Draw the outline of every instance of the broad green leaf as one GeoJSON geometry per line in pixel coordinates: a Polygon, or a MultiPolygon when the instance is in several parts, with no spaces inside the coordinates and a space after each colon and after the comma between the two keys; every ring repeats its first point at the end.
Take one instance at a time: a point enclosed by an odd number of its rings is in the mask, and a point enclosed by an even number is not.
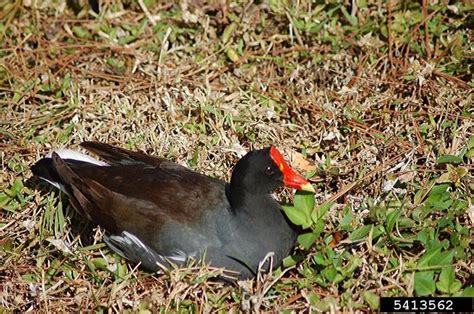
{"type": "Polygon", "coordinates": [[[437,289],[442,292],[445,293],[451,294],[456,292],[462,287],[461,282],[455,279],[455,273],[454,268],[451,264],[450,266],[443,268],[440,274],[439,279],[436,285],[437,289]]]}
{"type": "Polygon", "coordinates": [[[314,262],[319,265],[325,266],[330,264],[331,262],[325,258],[324,254],[320,252],[317,252],[313,257],[314,262]]]}
{"type": "Polygon", "coordinates": [[[426,205],[429,207],[427,208],[432,207],[432,209],[439,210],[444,210],[450,207],[453,202],[451,198],[450,192],[448,190],[450,186],[449,184],[438,184],[440,185],[435,185],[430,192],[428,197],[426,200],[426,205]]]}
{"type": "Polygon", "coordinates": [[[349,236],[349,240],[354,241],[363,239],[366,235],[367,236],[373,226],[374,225],[371,224],[364,226],[357,229],[352,232],[349,236]]]}
{"type": "Polygon", "coordinates": [[[290,221],[296,225],[302,226],[304,228],[308,228],[311,224],[311,222],[309,218],[304,211],[298,208],[296,208],[292,206],[282,206],[285,213],[290,221]]]}
{"type": "Polygon", "coordinates": [[[295,195],[294,198],[294,207],[305,212],[309,217],[311,213],[312,212],[315,205],[315,203],[314,194],[312,193],[298,191],[295,195]]]}
{"type": "Polygon", "coordinates": [[[309,249],[313,244],[319,235],[320,234],[318,234],[314,232],[308,232],[310,233],[305,233],[298,236],[298,243],[302,245],[305,249],[309,249]]]}
{"type": "Polygon", "coordinates": [[[449,250],[449,251],[442,252],[433,256],[430,260],[429,265],[431,266],[446,265],[450,265],[454,256],[454,252],[453,250],[449,250]]]}
{"type": "Polygon", "coordinates": [[[438,158],[436,162],[437,164],[454,163],[460,163],[462,162],[462,158],[458,157],[459,156],[449,155],[443,155],[438,158]]]}
{"type": "Polygon", "coordinates": [[[433,186],[428,196],[427,201],[431,203],[431,202],[438,201],[444,199],[449,198],[448,187],[449,189],[449,184],[440,184],[433,186]]]}
{"type": "Polygon", "coordinates": [[[449,199],[448,200],[438,201],[433,202],[432,205],[433,209],[441,211],[450,208],[453,202],[453,200],[449,199]]]}
{"type": "Polygon", "coordinates": [[[440,291],[445,293],[449,293],[449,287],[451,284],[455,279],[455,275],[453,266],[450,266],[443,268],[440,274],[439,279],[437,283],[437,287],[440,291]]]}
{"type": "Polygon", "coordinates": [[[421,271],[415,273],[414,278],[415,283],[414,285],[415,291],[417,296],[425,296],[432,295],[435,291],[436,288],[435,283],[433,278],[434,276],[434,272],[432,271],[421,271]]]}
{"type": "Polygon", "coordinates": [[[439,244],[438,246],[432,248],[426,251],[424,255],[418,260],[418,266],[421,267],[429,266],[430,265],[430,261],[434,258],[441,252],[442,248],[439,244]]]}
{"type": "Polygon", "coordinates": [[[19,196],[19,195],[21,196],[22,191],[23,187],[23,183],[20,178],[16,178],[9,189],[5,190],[5,192],[9,197],[14,198],[19,196]]]}

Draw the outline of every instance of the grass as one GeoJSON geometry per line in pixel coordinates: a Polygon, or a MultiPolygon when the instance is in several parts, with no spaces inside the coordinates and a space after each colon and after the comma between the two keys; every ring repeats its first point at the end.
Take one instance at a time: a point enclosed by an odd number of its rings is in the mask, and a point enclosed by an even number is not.
{"type": "Polygon", "coordinates": [[[192,2],[173,3],[153,1],[103,1],[98,14],[88,8],[85,1],[74,1],[75,12],[63,1],[0,1],[0,144],[1,150],[0,203],[0,311],[155,311],[286,311],[310,309],[323,311],[376,310],[380,296],[474,295],[472,253],[474,136],[472,58],[473,54],[472,7],[466,0],[446,5],[442,2],[356,1],[352,8],[342,1],[308,2],[267,1],[256,3],[224,2],[196,5],[192,2]],[[219,271],[196,266],[149,275],[108,250],[101,238],[104,231],[78,217],[57,192],[42,192],[32,188],[30,165],[53,148],[76,147],[82,140],[97,140],[166,157],[206,174],[227,180],[236,161],[246,150],[273,144],[282,150],[299,171],[309,176],[317,189],[315,199],[307,195],[280,194],[281,199],[295,204],[284,209],[294,222],[305,227],[293,254],[273,273],[230,287],[208,278],[219,271]]]}

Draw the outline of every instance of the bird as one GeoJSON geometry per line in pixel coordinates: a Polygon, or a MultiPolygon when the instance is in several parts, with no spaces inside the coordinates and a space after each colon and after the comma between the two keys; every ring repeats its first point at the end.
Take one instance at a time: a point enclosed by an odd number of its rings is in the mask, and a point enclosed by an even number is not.
{"type": "Polygon", "coordinates": [[[230,278],[241,280],[253,278],[259,270],[269,271],[269,262],[262,267],[261,262],[268,253],[273,254],[273,267],[279,266],[284,258],[290,254],[295,244],[298,230],[286,217],[281,206],[270,193],[283,186],[314,193],[313,186],[290,167],[280,152],[273,146],[249,151],[236,163],[229,182],[201,174],[167,159],[148,155],[144,152],[128,150],[100,142],[87,142],[79,144],[87,151],[98,156],[100,160],[83,153],[67,149],[54,151],[34,164],[31,168],[34,175],[63,191],[68,197],[70,204],[79,213],[106,230],[104,240],[111,250],[148,271],[155,272],[163,268],[186,266],[190,260],[197,260],[228,273],[230,278]]]}

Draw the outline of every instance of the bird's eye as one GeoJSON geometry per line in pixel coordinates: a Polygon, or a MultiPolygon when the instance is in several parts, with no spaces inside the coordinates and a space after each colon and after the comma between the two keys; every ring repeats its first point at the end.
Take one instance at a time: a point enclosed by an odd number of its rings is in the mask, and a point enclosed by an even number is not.
{"type": "Polygon", "coordinates": [[[265,174],[270,176],[271,175],[275,174],[274,173],[274,169],[270,166],[268,166],[265,170],[265,174]]]}

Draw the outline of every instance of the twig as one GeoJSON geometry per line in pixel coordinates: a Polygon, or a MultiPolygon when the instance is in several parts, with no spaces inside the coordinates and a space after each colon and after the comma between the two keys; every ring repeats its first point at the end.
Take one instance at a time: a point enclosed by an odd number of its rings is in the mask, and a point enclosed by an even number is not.
{"type": "Polygon", "coordinates": [[[456,77],[440,71],[436,69],[434,69],[432,73],[447,80],[452,82],[456,84],[462,88],[466,89],[470,89],[470,87],[467,83],[460,79],[456,77]]]}
{"type": "Polygon", "coordinates": [[[431,58],[431,53],[429,39],[428,27],[427,20],[428,22],[427,14],[428,16],[427,9],[427,0],[423,0],[422,3],[422,9],[424,18],[423,25],[424,23],[425,41],[425,48],[427,56],[427,60],[430,60],[431,58]]]}
{"type": "Polygon", "coordinates": [[[140,6],[144,13],[150,21],[154,27],[156,24],[155,18],[150,14],[150,13],[143,1],[144,0],[138,0],[138,2],[140,6]]]}
{"type": "Polygon", "coordinates": [[[413,117],[412,119],[412,122],[415,133],[415,135],[419,144],[419,149],[417,150],[421,153],[424,152],[424,148],[425,150],[423,139],[421,135],[420,130],[416,121],[413,117]]]}
{"type": "Polygon", "coordinates": [[[392,17],[392,13],[391,0],[388,0],[387,3],[387,29],[388,45],[389,51],[388,55],[391,69],[391,72],[393,69],[393,59],[392,42],[391,23],[392,17]]]}
{"type": "MultiPolygon", "coordinates": [[[[362,178],[355,181],[346,186],[341,190],[337,193],[330,197],[327,201],[327,202],[331,202],[336,200],[338,199],[347,193],[355,187],[360,184],[367,179],[372,177],[376,174],[383,171],[381,170],[386,167],[387,167],[387,164],[381,164],[366,175],[362,178]]],[[[405,155],[405,152],[402,153],[397,155],[392,158],[388,161],[388,165],[392,164],[401,157],[405,155]]]]}

